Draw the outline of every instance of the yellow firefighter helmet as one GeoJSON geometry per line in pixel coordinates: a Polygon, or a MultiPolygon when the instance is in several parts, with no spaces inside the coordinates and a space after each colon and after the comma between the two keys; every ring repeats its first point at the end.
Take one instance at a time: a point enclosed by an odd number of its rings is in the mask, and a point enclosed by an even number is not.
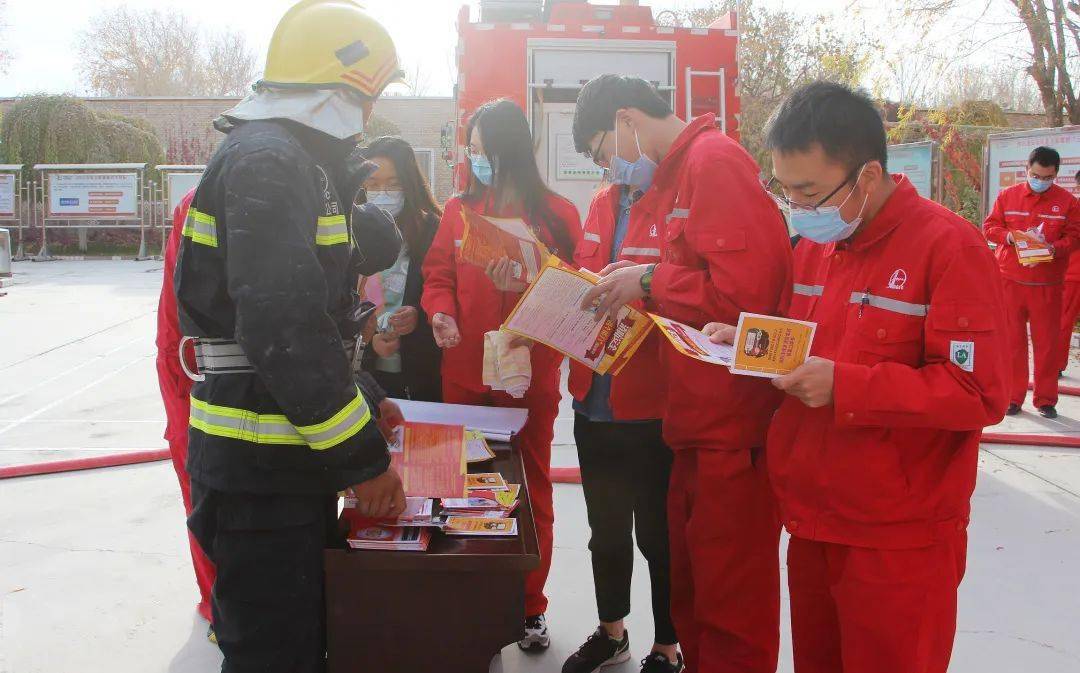
{"type": "Polygon", "coordinates": [[[373,99],[379,96],[387,84],[400,80],[402,75],[393,41],[384,27],[352,0],[302,0],[289,9],[280,21],[270,43],[263,83],[268,85],[320,87],[348,86],[373,99]]]}

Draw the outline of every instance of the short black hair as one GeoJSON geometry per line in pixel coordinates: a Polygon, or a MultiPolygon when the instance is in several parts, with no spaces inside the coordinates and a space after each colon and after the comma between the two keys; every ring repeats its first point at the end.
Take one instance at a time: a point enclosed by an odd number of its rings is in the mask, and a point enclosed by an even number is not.
{"type": "Polygon", "coordinates": [[[1056,170],[1059,170],[1061,161],[1059,152],[1052,148],[1044,146],[1040,146],[1035,148],[1029,155],[1028,164],[1029,167],[1036,163],[1046,167],[1052,167],[1056,170]]]}
{"type": "Polygon", "coordinates": [[[1075,182],[1079,184],[1080,184],[1080,171],[1077,171],[1077,172],[1074,177],[1075,182]]]}
{"type": "Polygon", "coordinates": [[[590,150],[589,143],[596,133],[613,130],[615,114],[619,109],[635,108],[656,119],[663,119],[673,114],[670,104],[663,98],[654,85],[641,78],[609,74],[603,74],[589,81],[582,89],[577,99],[573,127],[573,134],[576,151],[583,154],[590,150]]]}
{"type": "Polygon", "coordinates": [[[884,170],[887,166],[887,141],[882,117],[869,96],[861,91],[834,82],[816,81],[795,90],[775,111],[768,122],[765,142],[767,149],[783,153],[808,151],[813,144],[818,143],[829,158],[845,165],[852,171],[869,161],[878,161],[884,170]]]}

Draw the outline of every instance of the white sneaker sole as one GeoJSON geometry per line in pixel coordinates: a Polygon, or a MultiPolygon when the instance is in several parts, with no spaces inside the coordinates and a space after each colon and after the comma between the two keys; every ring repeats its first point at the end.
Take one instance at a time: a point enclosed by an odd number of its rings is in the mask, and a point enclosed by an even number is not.
{"type": "Polygon", "coordinates": [[[518,641],[518,645],[521,650],[526,651],[547,650],[550,645],[550,636],[528,636],[518,641]]]}

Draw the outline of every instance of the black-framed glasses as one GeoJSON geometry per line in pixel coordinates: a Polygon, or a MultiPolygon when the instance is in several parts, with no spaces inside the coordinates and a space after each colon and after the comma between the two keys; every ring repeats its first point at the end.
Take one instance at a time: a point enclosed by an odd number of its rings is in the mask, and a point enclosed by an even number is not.
{"type": "Polygon", "coordinates": [[[763,181],[762,186],[765,190],[777,203],[780,207],[792,210],[815,212],[820,208],[857,177],[866,164],[864,163],[851,170],[842,183],[812,206],[792,202],[783,187],[775,177],[770,178],[767,182],[763,181]]]}
{"type": "Polygon", "coordinates": [[[591,147],[585,152],[585,156],[593,162],[596,166],[603,168],[597,158],[597,154],[602,146],[609,131],[604,129],[594,151],[591,147]]]}

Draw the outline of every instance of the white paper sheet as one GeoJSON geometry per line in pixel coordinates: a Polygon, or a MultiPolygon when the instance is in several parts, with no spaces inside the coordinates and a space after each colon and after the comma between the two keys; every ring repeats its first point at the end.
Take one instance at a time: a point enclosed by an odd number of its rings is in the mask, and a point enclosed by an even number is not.
{"type": "MultiPolygon", "coordinates": [[[[476,406],[415,401],[395,399],[406,421],[455,425],[462,425],[469,429],[480,430],[490,442],[508,442],[523,426],[527,418],[527,410],[523,409],[476,406]]],[[[492,450],[498,450],[498,446],[492,446],[492,450]]]]}

